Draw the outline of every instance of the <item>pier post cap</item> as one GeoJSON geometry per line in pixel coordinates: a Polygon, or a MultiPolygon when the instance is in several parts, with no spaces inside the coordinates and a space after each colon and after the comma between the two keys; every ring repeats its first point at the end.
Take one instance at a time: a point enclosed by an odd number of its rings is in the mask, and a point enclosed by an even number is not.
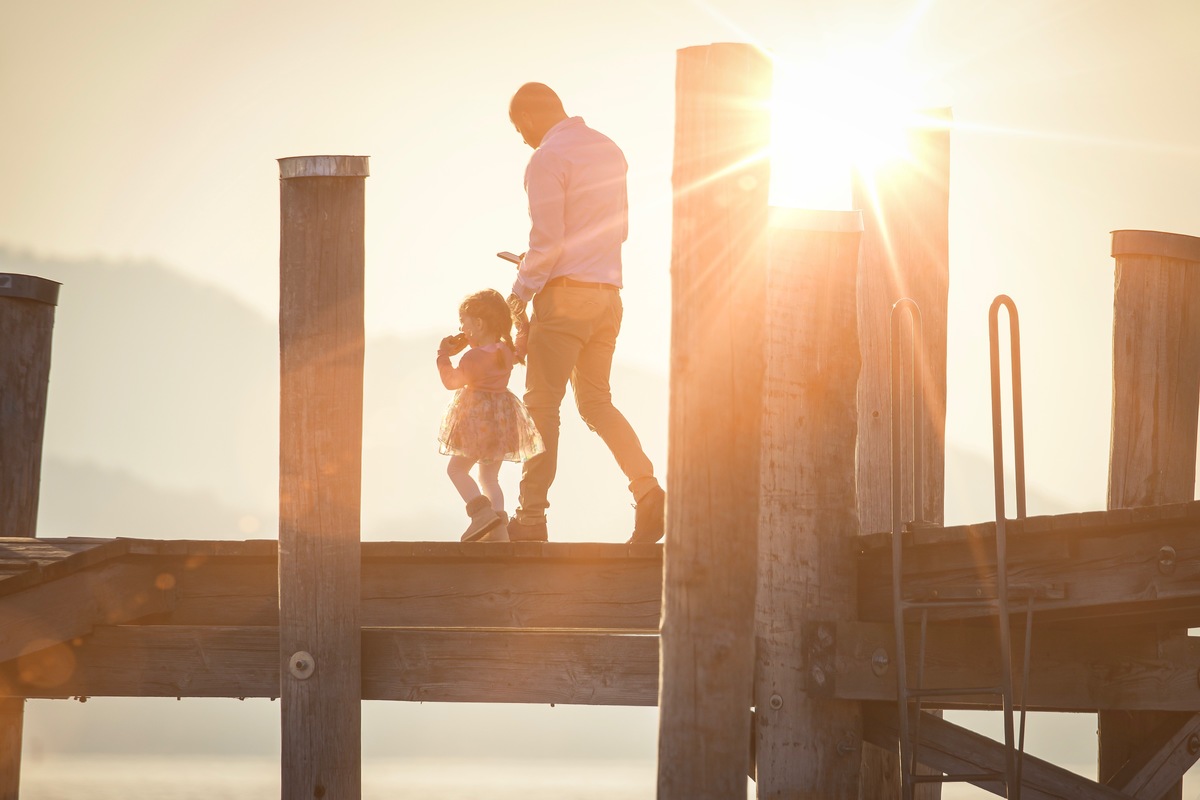
{"type": "Polygon", "coordinates": [[[54,306],[57,304],[61,283],[35,276],[11,273],[0,273],[0,297],[10,297],[30,300],[54,306]]]}
{"type": "Polygon", "coordinates": [[[287,157],[278,159],[281,180],[297,178],[320,177],[369,177],[369,156],[325,155],[287,157]]]}
{"type": "Polygon", "coordinates": [[[839,233],[860,233],[864,230],[861,210],[824,210],[802,209],[772,206],[769,210],[769,226],[783,229],[839,233]]]}
{"type": "Polygon", "coordinates": [[[1166,232],[1142,230],[1113,230],[1112,235],[1111,254],[1114,258],[1125,255],[1141,255],[1156,256],[1192,262],[1200,262],[1200,237],[1166,232]]]}

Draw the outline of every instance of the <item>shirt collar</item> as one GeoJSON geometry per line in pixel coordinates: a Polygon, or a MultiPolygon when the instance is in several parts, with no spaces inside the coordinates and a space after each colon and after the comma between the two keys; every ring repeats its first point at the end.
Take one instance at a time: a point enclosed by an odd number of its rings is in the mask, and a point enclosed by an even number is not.
{"type": "Polygon", "coordinates": [[[539,146],[544,146],[549,139],[556,134],[566,129],[566,128],[584,124],[583,118],[578,116],[574,116],[562,120],[554,125],[545,133],[539,146]]]}

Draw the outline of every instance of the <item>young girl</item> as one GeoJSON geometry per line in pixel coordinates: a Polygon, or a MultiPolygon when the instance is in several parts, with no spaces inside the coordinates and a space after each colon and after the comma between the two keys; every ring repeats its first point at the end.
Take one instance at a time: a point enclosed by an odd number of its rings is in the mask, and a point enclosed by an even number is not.
{"type": "Polygon", "coordinates": [[[459,306],[460,334],[443,338],[438,349],[437,364],[444,387],[457,391],[444,416],[439,433],[440,452],[450,456],[447,473],[466,504],[471,521],[460,539],[471,542],[486,537],[494,542],[507,540],[503,493],[497,480],[501,461],[524,461],[545,449],[534,424],[522,402],[506,388],[516,357],[512,337],[512,317],[506,301],[497,291],[487,289],[468,296],[459,306]],[[469,345],[470,349],[462,357],[455,368],[449,358],[469,345]],[[481,491],[469,471],[478,462],[481,491]]]}

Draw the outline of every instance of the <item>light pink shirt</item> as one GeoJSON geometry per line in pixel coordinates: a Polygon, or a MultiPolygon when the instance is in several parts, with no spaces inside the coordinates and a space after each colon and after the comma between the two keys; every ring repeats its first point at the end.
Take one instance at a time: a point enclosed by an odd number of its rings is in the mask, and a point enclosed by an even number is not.
{"type": "Polygon", "coordinates": [[[622,286],[621,247],[628,235],[628,208],[626,183],[627,163],[621,150],[612,140],[587,126],[581,117],[571,117],[551,127],[533,154],[525,172],[525,188],[528,196],[531,227],[528,249],[511,292],[527,302],[552,278],[568,276],[577,280],[622,286]]]}

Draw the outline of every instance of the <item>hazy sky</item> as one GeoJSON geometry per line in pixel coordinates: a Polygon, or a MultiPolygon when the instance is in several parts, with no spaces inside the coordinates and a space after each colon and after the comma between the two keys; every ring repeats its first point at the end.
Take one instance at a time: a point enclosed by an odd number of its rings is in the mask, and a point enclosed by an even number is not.
{"type": "Polygon", "coordinates": [[[372,160],[367,195],[368,331],[405,333],[453,328],[458,298],[484,285],[507,286],[511,272],[492,253],[522,248],[527,227],[521,178],[529,152],[507,123],[507,101],[518,84],[537,79],[556,87],[569,110],[617,139],[630,159],[632,222],[626,253],[626,327],[617,356],[666,371],[669,331],[670,186],[675,49],[715,41],[752,41],[832,85],[856,63],[859,83],[903,87],[916,104],[953,108],[949,437],[986,453],[990,443],[986,384],[986,307],[995,293],[1010,293],[1020,308],[1024,336],[1029,477],[1088,507],[1102,506],[1107,460],[1112,276],[1109,230],[1139,227],[1200,235],[1200,106],[1191,99],[1200,77],[1193,38],[1200,25],[1200,5],[1190,0],[955,0],[951,2],[811,2],[800,0],[550,2],[541,0],[439,4],[351,0],[335,5],[312,2],[43,1],[6,3],[0,14],[0,241],[45,255],[151,259],[223,287],[272,318],[277,312],[278,200],[276,157],[324,153],[367,154],[372,160]]]}

